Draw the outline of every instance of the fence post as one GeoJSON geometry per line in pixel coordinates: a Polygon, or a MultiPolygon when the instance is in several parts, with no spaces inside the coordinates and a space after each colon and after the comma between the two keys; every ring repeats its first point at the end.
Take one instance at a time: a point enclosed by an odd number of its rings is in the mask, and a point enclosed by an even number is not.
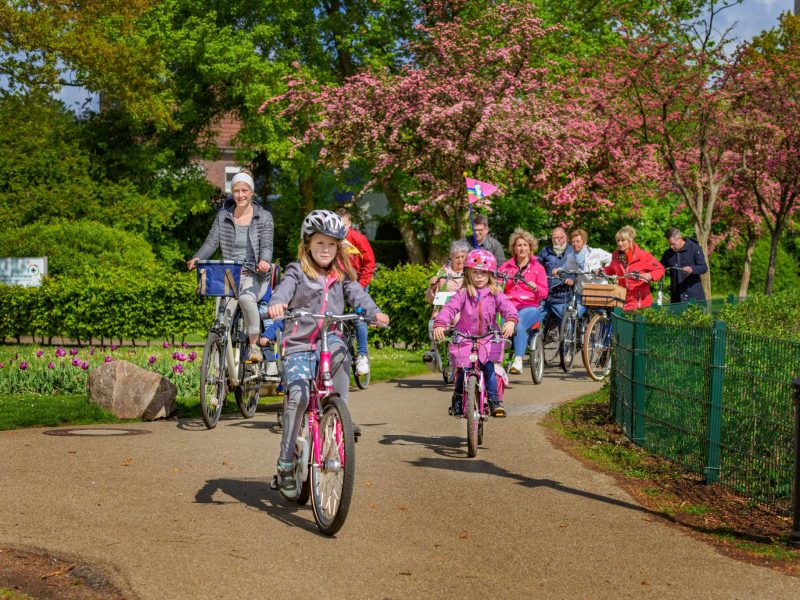
{"type": "Polygon", "coordinates": [[[795,438],[794,443],[795,465],[794,474],[793,497],[793,523],[790,538],[790,544],[795,547],[800,548],[800,375],[792,383],[794,390],[795,438]]]}
{"type": "Polygon", "coordinates": [[[645,424],[646,364],[646,329],[647,325],[643,316],[637,315],[634,319],[632,381],[631,439],[638,445],[643,446],[645,439],[645,424]]]}
{"type": "Polygon", "coordinates": [[[719,477],[722,409],[724,374],[726,359],[726,322],[715,320],[712,331],[711,357],[709,391],[709,404],[707,422],[706,456],[704,471],[705,483],[709,484],[717,481],[719,477]]]}

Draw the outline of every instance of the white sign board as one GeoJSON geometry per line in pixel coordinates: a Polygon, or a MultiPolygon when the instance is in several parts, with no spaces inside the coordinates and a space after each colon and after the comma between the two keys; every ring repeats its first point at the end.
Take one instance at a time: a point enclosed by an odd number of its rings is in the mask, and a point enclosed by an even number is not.
{"type": "Polygon", "coordinates": [[[456,292],[452,292],[441,291],[436,293],[433,303],[436,306],[442,306],[446,304],[449,300],[456,292]]]}
{"type": "Polygon", "coordinates": [[[0,283],[8,285],[15,285],[27,287],[36,286],[40,286],[42,282],[42,278],[47,275],[47,257],[21,257],[17,258],[0,258],[0,283]]]}

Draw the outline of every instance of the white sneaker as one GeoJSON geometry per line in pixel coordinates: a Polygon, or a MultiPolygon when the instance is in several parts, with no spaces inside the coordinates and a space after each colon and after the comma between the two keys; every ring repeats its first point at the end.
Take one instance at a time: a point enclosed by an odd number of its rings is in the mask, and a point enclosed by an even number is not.
{"type": "Polygon", "coordinates": [[[356,373],[359,375],[366,375],[370,373],[369,360],[368,355],[359,355],[356,361],[356,373]]]}
{"type": "Polygon", "coordinates": [[[509,372],[512,374],[521,374],[523,367],[523,358],[520,356],[515,356],[510,367],[509,372]]]}

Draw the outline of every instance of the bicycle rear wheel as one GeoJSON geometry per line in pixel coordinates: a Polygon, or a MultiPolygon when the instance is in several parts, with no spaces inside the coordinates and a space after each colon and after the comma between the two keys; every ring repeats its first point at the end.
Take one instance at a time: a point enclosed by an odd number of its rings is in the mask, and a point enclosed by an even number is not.
{"type": "Polygon", "coordinates": [[[543,361],[546,366],[553,366],[559,363],[560,336],[558,323],[552,315],[548,315],[543,326],[542,333],[543,361]]]}
{"type": "Polygon", "coordinates": [[[588,375],[595,381],[601,381],[609,374],[611,367],[611,320],[606,314],[598,313],[593,316],[588,325],[585,333],[582,351],[583,361],[588,375]]]}
{"type": "Polygon", "coordinates": [[[370,371],[365,374],[358,374],[356,367],[356,362],[357,356],[353,357],[352,353],[351,355],[353,362],[352,367],[354,378],[356,384],[359,389],[365,389],[369,386],[370,380],[370,371]]]}
{"type": "Polygon", "coordinates": [[[465,382],[467,402],[465,407],[467,420],[467,435],[468,457],[474,457],[477,455],[480,420],[480,416],[478,402],[479,385],[477,376],[470,374],[465,382]]]}
{"type": "Polygon", "coordinates": [[[213,429],[218,422],[227,393],[224,356],[225,352],[225,341],[218,332],[210,332],[206,341],[201,365],[200,380],[200,395],[201,415],[204,423],[208,429],[213,429]]]}
{"type": "Polygon", "coordinates": [[[345,521],[352,497],[355,469],[355,445],[352,422],[347,407],[340,397],[332,396],[323,401],[320,423],[321,464],[311,465],[311,499],[315,520],[320,531],[326,535],[333,535],[340,530],[345,521]]]}
{"type": "Polygon", "coordinates": [[[536,332],[531,336],[529,344],[529,360],[532,379],[535,384],[540,384],[543,378],[544,360],[544,354],[543,350],[542,337],[540,333],[536,332]]]}
{"type": "Polygon", "coordinates": [[[577,318],[566,309],[560,328],[560,336],[561,340],[560,347],[560,366],[564,372],[570,372],[573,367],[576,345],[577,318]]]}
{"type": "Polygon", "coordinates": [[[260,395],[261,382],[260,367],[258,363],[245,364],[243,358],[248,350],[248,337],[245,329],[243,316],[238,307],[233,318],[231,329],[231,334],[239,351],[239,371],[238,375],[239,385],[233,392],[240,412],[244,418],[252,418],[256,412],[260,395]]]}

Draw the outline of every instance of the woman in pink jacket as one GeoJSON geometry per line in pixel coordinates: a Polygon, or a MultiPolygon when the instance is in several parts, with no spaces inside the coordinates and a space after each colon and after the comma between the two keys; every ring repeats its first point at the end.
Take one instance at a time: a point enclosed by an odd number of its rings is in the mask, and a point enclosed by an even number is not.
{"type": "Polygon", "coordinates": [[[499,273],[507,277],[504,290],[505,294],[518,311],[519,323],[513,340],[514,356],[509,372],[513,374],[521,374],[523,357],[526,353],[528,329],[544,317],[539,308],[541,302],[548,297],[548,284],[545,270],[535,255],[539,244],[528,231],[517,228],[512,234],[509,241],[509,251],[512,257],[500,266],[499,273]]]}
{"type": "Polygon", "coordinates": [[[657,259],[634,243],[636,233],[634,228],[630,226],[624,226],[616,234],[618,249],[612,253],[611,263],[605,269],[606,274],[618,276],[618,285],[626,287],[627,295],[623,310],[627,311],[652,306],[652,300],[649,283],[661,279],[664,275],[665,269],[657,259]]]}
{"type": "MultiPolygon", "coordinates": [[[[518,318],[516,309],[493,279],[497,266],[495,257],[488,250],[474,249],[466,256],[464,274],[464,288],[454,295],[436,316],[434,322],[434,340],[443,341],[445,337],[445,329],[459,313],[455,331],[472,335],[480,335],[492,330],[498,331],[497,316],[501,315],[505,320],[502,330],[503,337],[507,338],[512,335],[518,318]]],[[[502,358],[503,345],[493,343],[492,338],[488,337],[479,342],[479,360],[482,367],[492,417],[504,417],[506,413],[498,397],[494,363],[502,358]]],[[[455,382],[455,390],[452,400],[451,413],[460,417],[462,413],[461,399],[464,383],[464,368],[469,366],[468,356],[473,342],[467,339],[458,340],[457,333],[450,345],[452,364],[459,369],[455,382]]]]}

